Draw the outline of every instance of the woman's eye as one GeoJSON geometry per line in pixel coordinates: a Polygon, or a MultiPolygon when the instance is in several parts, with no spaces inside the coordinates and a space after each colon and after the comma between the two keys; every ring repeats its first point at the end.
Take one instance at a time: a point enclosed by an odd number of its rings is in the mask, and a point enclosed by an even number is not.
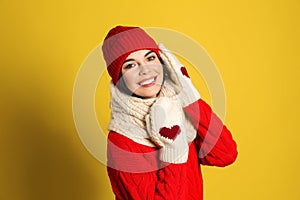
{"type": "Polygon", "coordinates": [[[155,60],[156,57],[154,56],[150,56],[146,58],[148,59],[146,60],[150,61],[155,60]]]}
{"type": "Polygon", "coordinates": [[[129,64],[128,64],[123,68],[125,69],[129,69],[134,67],[136,65],[132,63],[129,64]]]}

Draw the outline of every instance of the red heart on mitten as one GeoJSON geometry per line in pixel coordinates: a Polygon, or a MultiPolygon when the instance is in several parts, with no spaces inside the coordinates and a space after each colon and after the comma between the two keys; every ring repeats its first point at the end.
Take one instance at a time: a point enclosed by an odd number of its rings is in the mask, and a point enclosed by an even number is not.
{"type": "Polygon", "coordinates": [[[190,78],[186,69],[183,65],[180,70],[181,70],[182,74],[189,78],[190,78]]]}
{"type": "Polygon", "coordinates": [[[161,128],[159,132],[161,136],[166,137],[166,138],[174,140],[176,137],[181,131],[180,126],[176,125],[174,126],[173,126],[170,128],[165,127],[161,128]]]}

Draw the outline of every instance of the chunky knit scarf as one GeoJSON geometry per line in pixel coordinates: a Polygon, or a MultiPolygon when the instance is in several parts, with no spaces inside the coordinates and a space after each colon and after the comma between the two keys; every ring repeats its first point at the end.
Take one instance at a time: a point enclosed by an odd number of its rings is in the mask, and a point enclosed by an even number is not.
{"type": "MultiPolygon", "coordinates": [[[[140,144],[153,147],[156,146],[152,141],[147,133],[145,116],[148,114],[150,109],[152,105],[160,96],[164,96],[172,98],[176,95],[177,90],[171,82],[170,80],[166,80],[163,85],[160,92],[159,96],[154,98],[144,99],[136,97],[130,96],[122,92],[112,83],[110,83],[111,98],[111,102],[110,106],[112,111],[111,114],[111,119],[108,128],[109,130],[114,131],[129,138],[134,141],[140,144]]],[[[185,127],[187,131],[187,138],[188,142],[193,141],[196,136],[196,131],[189,119],[186,116],[185,121],[185,127]]]]}

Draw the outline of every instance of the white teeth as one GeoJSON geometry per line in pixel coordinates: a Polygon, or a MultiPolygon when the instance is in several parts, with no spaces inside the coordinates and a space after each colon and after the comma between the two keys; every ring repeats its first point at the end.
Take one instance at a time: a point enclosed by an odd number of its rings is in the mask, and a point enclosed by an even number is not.
{"type": "Polygon", "coordinates": [[[140,85],[144,85],[152,83],[154,80],[154,78],[150,79],[140,83],[140,85]]]}

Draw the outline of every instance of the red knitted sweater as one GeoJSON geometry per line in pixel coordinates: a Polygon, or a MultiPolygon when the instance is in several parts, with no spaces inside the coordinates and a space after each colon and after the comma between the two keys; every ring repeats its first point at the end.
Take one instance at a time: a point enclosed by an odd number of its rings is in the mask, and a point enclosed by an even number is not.
{"type": "Polygon", "coordinates": [[[223,167],[234,162],[237,156],[237,151],[236,144],[232,137],[230,132],[218,117],[212,111],[209,105],[201,99],[185,108],[185,112],[190,116],[197,130],[197,135],[193,142],[190,142],[188,162],[181,164],[177,164],[163,163],[157,159],[159,158],[157,148],[143,145],[135,142],[130,139],[115,132],[111,131],[108,137],[108,165],[107,169],[113,191],[117,200],[153,200],[164,199],[171,200],[175,199],[186,200],[203,200],[203,188],[200,164],[204,165],[217,166],[223,167]]]}

